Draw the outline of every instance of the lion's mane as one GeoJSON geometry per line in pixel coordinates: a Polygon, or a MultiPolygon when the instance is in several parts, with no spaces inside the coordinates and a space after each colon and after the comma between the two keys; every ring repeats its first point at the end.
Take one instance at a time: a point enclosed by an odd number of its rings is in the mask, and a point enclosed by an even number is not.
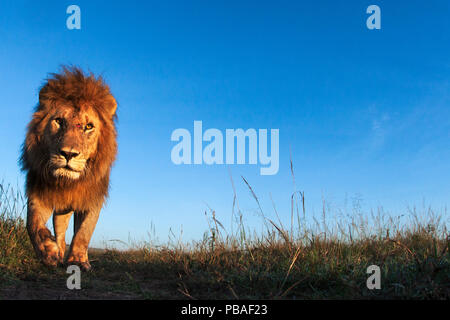
{"type": "Polygon", "coordinates": [[[51,74],[39,91],[39,102],[34,112],[32,119],[27,128],[26,138],[22,148],[20,161],[22,169],[27,175],[26,187],[28,194],[32,192],[39,195],[40,199],[55,209],[66,209],[70,207],[74,210],[85,211],[102,204],[107,196],[109,187],[109,174],[117,152],[116,132],[115,123],[117,119],[117,115],[112,116],[110,110],[116,107],[116,103],[108,87],[100,76],[96,78],[92,73],[87,75],[80,69],[76,67],[63,67],[61,74],[51,74]],[[74,108],[83,103],[89,103],[94,109],[102,123],[102,129],[95,154],[88,162],[85,172],[79,179],[72,181],[57,179],[48,174],[47,164],[49,159],[48,145],[46,145],[44,137],[45,129],[50,118],[51,111],[61,103],[70,101],[74,108]]]}

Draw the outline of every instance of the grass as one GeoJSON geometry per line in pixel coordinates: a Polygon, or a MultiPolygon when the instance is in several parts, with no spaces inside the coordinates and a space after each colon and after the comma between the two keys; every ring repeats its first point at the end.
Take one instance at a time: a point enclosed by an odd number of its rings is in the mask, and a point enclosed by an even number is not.
{"type": "Polygon", "coordinates": [[[450,299],[450,240],[445,221],[430,209],[420,213],[415,209],[409,209],[407,222],[400,223],[400,219],[389,216],[379,209],[376,213],[363,214],[357,210],[350,216],[338,215],[340,220],[330,223],[327,219],[328,211],[325,201],[321,217],[308,226],[305,219],[304,194],[300,192],[293,193],[291,200],[290,225],[286,227],[282,224],[274,205],[275,219],[268,218],[264,213],[255,192],[244,178],[243,183],[248,187],[260,213],[265,229],[262,234],[253,233],[244,226],[242,214],[235,194],[232,214],[236,224],[233,232],[228,234],[212,209],[206,212],[208,229],[202,240],[188,244],[174,241],[158,246],[148,243],[134,245],[134,249],[123,251],[108,249],[103,250],[91,249],[89,253],[94,271],[82,274],[82,290],[68,290],[66,286],[67,274],[65,268],[50,269],[43,266],[36,259],[27,235],[24,218],[25,201],[20,193],[0,184],[0,299],[450,299]],[[381,271],[381,290],[369,290],[365,284],[369,276],[366,272],[369,265],[378,265],[381,271]]]}

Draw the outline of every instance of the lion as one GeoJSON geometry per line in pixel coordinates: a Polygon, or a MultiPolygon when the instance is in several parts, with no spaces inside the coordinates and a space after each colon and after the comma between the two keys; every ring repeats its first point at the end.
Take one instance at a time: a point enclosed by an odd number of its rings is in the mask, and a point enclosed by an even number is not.
{"type": "Polygon", "coordinates": [[[104,203],[108,195],[110,172],[117,153],[116,110],[118,105],[108,86],[101,77],[95,77],[92,73],[86,74],[80,68],[63,66],[61,74],[51,73],[39,91],[39,101],[28,127],[20,159],[22,169],[26,174],[27,216],[27,231],[38,258],[47,266],[56,266],[60,264],[76,264],[86,271],[91,269],[88,257],[88,246],[104,203]],[[72,214],[74,215],[74,235],[66,256],[65,234],[72,214]],[[53,214],[54,237],[46,226],[47,221],[53,214]]]}

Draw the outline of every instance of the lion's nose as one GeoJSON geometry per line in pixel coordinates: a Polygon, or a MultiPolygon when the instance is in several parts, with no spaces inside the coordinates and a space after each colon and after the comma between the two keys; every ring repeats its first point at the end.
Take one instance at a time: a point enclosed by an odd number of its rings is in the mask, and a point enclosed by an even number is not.
{"type": "Polygon", "coordinates": [[[60,152],[61,155],[65,157],[67,161],[68,161],[73,158],[78,156],[79,154],[79,152],[75,152],[77,151],[71,149],[70,151],[67,149],[61,149],[60,152]]]}

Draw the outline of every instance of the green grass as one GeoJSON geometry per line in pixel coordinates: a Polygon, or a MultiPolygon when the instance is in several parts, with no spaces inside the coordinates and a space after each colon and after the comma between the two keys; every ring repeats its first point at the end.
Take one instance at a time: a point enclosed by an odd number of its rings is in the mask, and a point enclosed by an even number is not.
{"type": "Polygon", "coordinates": [[[303,193],[295,193],[292,198],[291,223],[287,228],[279,220],[266,217],[259,204],[259,200],[246,180],[244,180],[257,204],[265,229],[264,233],[253,233],[243,225],[243,215],[235,199],[232,213],[236,224],[232,233],[228,233],[217,219],[212,209],[207,214],[208,229],[202,240],[187,244],[177,241],[170,241],[166,244],[157,246],[150,243],[134,244],[134,249],[123,251],[110,249],[89,251],[93,272],[82,274],[81,290],[68,290],[66,286],[67,275],[64,268],[50,269],[40,264],[36,259],[27,235],[24,219],[24,200],[20,193],[0,184],[0,299],[450,299],[450,242],[445,220],[429,209],[419,214],[415,209],[409,210],[407,219],[392,218],[381,211],[367,215],[355,210],[351,216],[341,216],[333,223],[327,221],[328,210],[325,204],[321,217],[311,225],[306,224],[303,193]],[[368,265],[378,265],[381,269],[381,290],[367,290],[366,281],[369,276],[366,272],[368,265]]]}

